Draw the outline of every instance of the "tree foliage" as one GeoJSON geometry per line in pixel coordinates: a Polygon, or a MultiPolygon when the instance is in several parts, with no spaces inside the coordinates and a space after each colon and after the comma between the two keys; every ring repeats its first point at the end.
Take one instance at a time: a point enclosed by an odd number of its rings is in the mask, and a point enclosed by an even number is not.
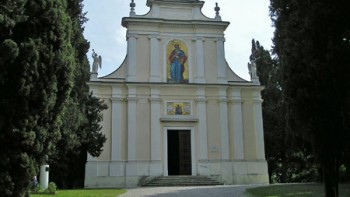
{"type": "Polygon", "coordinates": [[[19,196],[24,195],[30,179],[34,176],[38,167],[34,164],[42,163],[45,157],[54,149],[55,143],[60,137],[59,127],[60,123],[59,118],[72,87],[72,70],[74,69],[73,48],[70,42],[71,36],[71,23],[70,18],[64,11],[67,6],[64,1],[56,1],[52,0],[44,1],[37,0],[29,1],[20,0],[14,1],[7,0],[2,2],[0,20],[0,66],[1,70],[0,95],[1,108],[0,121],[1,134],[0,139],[1,148],[0,153],[1,160],[0,165],[0,177],[1,183],[0,192],[6,196],[19,196]]]}
{"type": "Polygon", "coordinates": [[[266,157],[268,164],[269,177],[271,183],[300,182],[319,181],[318,171],[318,167],[315,162],[315,159],[311,151],[311,147],[310,143],[297,135],[295,135],[293,131],[286,129],[285,114],[286,110],[282,96],[281,77],[281,69],[277,58],[273,59],[268,51],[256,41],[253,38],[252,43],[252,50],[251,59],[255,60],[257,67],[257,74],[261,83],[265,87],[262,93],[262,100],[263,98],[262,108],[264,124],[264,130],[266,157]]]}
{"type": "MultiPolygon", "coordinates": [[[[26,196],[31,178],[38,173],[39,165],[44,163],[47,157],[56,152],[60,148],[57,142],[67,136],[68,147],[76,147],[77,133],[80,128],[89,126],[85,106],[93,98],[89,97],[86,81],[88,80],[88,65],[86,55],[88,44],[82,35],[82,25],[85,21],[80,9],[81,1],[55,0],[3,0],[0,9],[0,132],[0,192],[2,196],[26,196]],[[80,126],[74,125],[73,120],[80,124],[80,126]],[[85,99],[85,103],[80,103],[81,99],[85,99]]],[[[101,147],[104,135],[97,134],[99,140],[97,149],[101,147]]],[[[89,132],[99,132],[90,128],[83,128],[89,132]]],[[[85,138],[83,142],[92,143],[89,138],[85,138]]]]}
{"type": "Polygon", "coordinates": [[[345,120],[349,110],[348,103],[350,99],[348,74],[350,67],[350,46],[348,42],[348,34],[350,27],[349,16],[350,2],[345,0],[336,1],[324,0],[287,1],[277,0],[271,0],[271,15],[276,29],[274,37],[274,51],[277,55],[281,66],[283,98],[286,106],[287,124],[288,128],[304,139],[311,142],[317,160],[324,170],[325,187],[327,196],[338,196],[338,171],[340,162],[343,158],[349,136],[348,124],[345,120]]]}
{"type": "Polygon", "coordinates": [[[101,154],[103,145],[106,140],[105,136],[100,132],[101,128],[99,124],[102,120],[102,111],[108,107],[103,102],[89,94],[89,89],[86,83],[90,77],[88,60],[86,54],[88,52],[89,44],[83,35],[84,28],[82,26],[87,19],[82,11],[83,7],[82,0],[72,0],[68,2],[68,12],[72,19],[73,27],[72,45],[74,46],[75,54],[75,60],[76,66],[74,72],[74,82],[73,87],[64,109],[63,108],[62,124],[60,128],[62,137],[58,142],[55,153],[50,157],[51,179],[57,183],[60,188],[65,188],[84,187],[85,166],[87,158],[87,152],[96,157],[101,154]]]}

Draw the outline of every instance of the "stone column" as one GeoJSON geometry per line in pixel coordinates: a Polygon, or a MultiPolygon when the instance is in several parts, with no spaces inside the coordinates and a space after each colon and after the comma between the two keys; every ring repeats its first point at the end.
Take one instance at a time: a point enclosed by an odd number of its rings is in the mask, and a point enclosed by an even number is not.
{"type": "Polygon", "coordinates": [[[230,136],[234,139],[230,139],[233,144],[234,156],[234,160],[244,160],[244,140],[243,129],[242,108],[242,101],[240,89],[233,89],[231,95],[231,109],[233,113],[233,116],[231,120],[233,124],[233,135],[230,136]]]}
{"type": "Polygon", "coordinates": [[[151,35],[149,36],[150,42],[150,75],[149,82],[159,82],[161,81],[160,72],[161,68],[160,63],[160,59],[159,40],[157,37],[157,35],[151,35]]]}
{"type": "Polygon", "coordinates": [[[127,37],[127,60],[126,81],[130,82],[131,81],[136,81],[136,59],[137,55],[136,50],[136,35],[130,34],[128,34],[127,37]]]}
{"type": "Polygon", "coordinates": [[[160,123],[161,109],[161,105],[160,92],[158,88],[151,88],[151,96],[150,100],[151,104],[151,155],[150,172],[150,176],[159,176],[162,174],[161,155],[161,130],[160,123]]]}
{"type": "Polygon", "coordinates": [[[254,123],[256,135],[256,147],[257,159],[265,160],[264,138],[263,128],[262,109],[262,102],[260,94],[260,91],[256,91],[255,93],[254,91],[254,97],[255,97],[253,102],[254,112],[254,123]]]}
{"type": "Polygon", "coordinates": [[[219,97],[218,102],[219,100],[220,116],[220,126],[221,146],[221,151],[222,155],[221,159],[224,160],[229,160],[230,156],[229,147],[229,139],[228,124],[228,120],[227,99],[226,88],[220,88],[219,93],[219,97]]]}
{"type": "Polygon", "coordinates": [[[206,105],[205,88],[203,87],[199,87],[196,92],[197,112],[199,121],[198,125],[199,149],[199,160],[208,160],[208,150],[207,131],[207,114],[206,105]]]}
{"type": "Polygon", "coordinates": [[[196,71],[195,82],[198,83],[205,83],[205,72],[204,55],[203,38],[197,38],[196,41],[196,71]]]}
{"type": "Polygon", "coordinates": [[[227,83],[226,70],[226,61],[225,56],[224,43],[225,39],[223,38],[219,38],[216,40],[217,52],[217,62],[218,70],[217,83],[227,83]]]}

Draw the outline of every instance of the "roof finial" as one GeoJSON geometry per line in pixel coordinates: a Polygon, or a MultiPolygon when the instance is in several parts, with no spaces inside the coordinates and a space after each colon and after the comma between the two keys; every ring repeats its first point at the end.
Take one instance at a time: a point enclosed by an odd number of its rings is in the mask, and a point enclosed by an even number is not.
{"type": "Polygon", "coordinates": [[[135,5],[134,0],[131,0],[130,7],[130,16],[135,16],[135,11],[136,3],[135,5]]]}
{"type": "Polygon", "coordinates": [[[220,10],[220,6],[219,8],[217,1],[216,3],[216,7],[213,9],[217,12],[216,13],[215,19],[217,20],[221,20],[221,17],[219,12],[220,10]]]}

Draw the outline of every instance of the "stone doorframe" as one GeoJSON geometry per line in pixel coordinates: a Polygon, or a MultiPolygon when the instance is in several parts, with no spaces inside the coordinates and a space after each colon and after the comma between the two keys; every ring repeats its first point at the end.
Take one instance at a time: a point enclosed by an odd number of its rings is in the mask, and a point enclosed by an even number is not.
{"type": "Polygon", "coordinates": [[[192,176],[195,176],[196,174],[196,160],[195,147],[196,143],[195,132],[195,128],[193,127],[164,127],[163,133],[164,138],[163,140],[164,152],[163,171],[164,169],[163,174],[164,176],[168,176],[168,142],[167,144],[168,136],[168,130],[189,130],[191,134],[191,172],[192,176]]]}

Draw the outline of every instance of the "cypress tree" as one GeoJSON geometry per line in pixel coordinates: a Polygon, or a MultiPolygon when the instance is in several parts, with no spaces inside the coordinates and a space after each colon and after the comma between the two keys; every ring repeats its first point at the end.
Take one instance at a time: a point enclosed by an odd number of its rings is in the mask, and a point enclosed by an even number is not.
{"type": "Polygon", "coordinates": [[[350,61],[350,47],[348,41],[348,34],[350,27],[350,11],[350,2],[345,0],[334,1],[328,0],[309,0],[299,1],[291,0],[287,1],[277,0],[271,0],[271,15],[276,29],[274,37],[275,51],[279,58],[282,71],[282,80],[283,98],[286,104],[288,125],[290,129],[297,132],[305,139],[311,142],[315,154],[319,163],[323,168],[324,175],[325,191],[327,197],[338,196],[338,172],[340,162],[349,139],[349,129],[345,123],[345,117],[349,113],[350,87],[348,77],[350,61]]]}
{"type": "Polygon", "coordinates": [[[281,71],[278,58],[272,59],[270,52],[264,49],[259,42],[252,39],[252,50],[251,59],[255,59],[257,67],[257,72],[261,85],[266,86],[262,92],[262,98],[264,101],[262,104],[262,109],[264,124],[264,130],[266,157],[268,163],[269,177],[271,183],[299,182],[318,181],[319,179],[317,166],[311,153],[310,143],[302,139],[291,130],[287,130],[285,122],[285,105],[282,97],[281,76],[281,71]]]}
{"type": "Polygon", "coordinates": [[[90,69],[86,55],[89,48],[89,43],[84,37],[83,32],[84,30],[83,25],[87,20],[84,13],[82,11],[83,7],[82,0],[68,0],[67,12],[70,16],[73,24],[72,32],[72,44],[75,51],[75,68],[73,72],[74,76],[74,82],[72,90],[63,111],[62,124],[60,128],[62,137],[57,144],[55,153],[50,157],[51,179],[61,188],[80,188],[84,186],[85,165],[87,158],[87,152],[96,157],[101,154],[103,145],[106,140],[105,136],[100,132],[101,128],[99,124],[102,120],[102,111],[108,107],[103,102],[89,94],[89,89],[86,83],[90,77],[90,69]],[[73,161],[71,158],[75,158],[73,161]]]}
{"type": "Polygon", "coordinates": [[[4,196],[25,196],[32,177],[37,174],[39,165],[44,163],[46,158],[55,148],[55,143],[60,137],[59,128],[61,124],[61,115],[66,101],[70,94],[73,82],[74,58],[75,52],[71,44],[72,26],[72,21],[65,11],[68,3],[64,0],[5,0],[0,7],[0,93],[0,132],[0,159],[0,193],[4,196]]]}

